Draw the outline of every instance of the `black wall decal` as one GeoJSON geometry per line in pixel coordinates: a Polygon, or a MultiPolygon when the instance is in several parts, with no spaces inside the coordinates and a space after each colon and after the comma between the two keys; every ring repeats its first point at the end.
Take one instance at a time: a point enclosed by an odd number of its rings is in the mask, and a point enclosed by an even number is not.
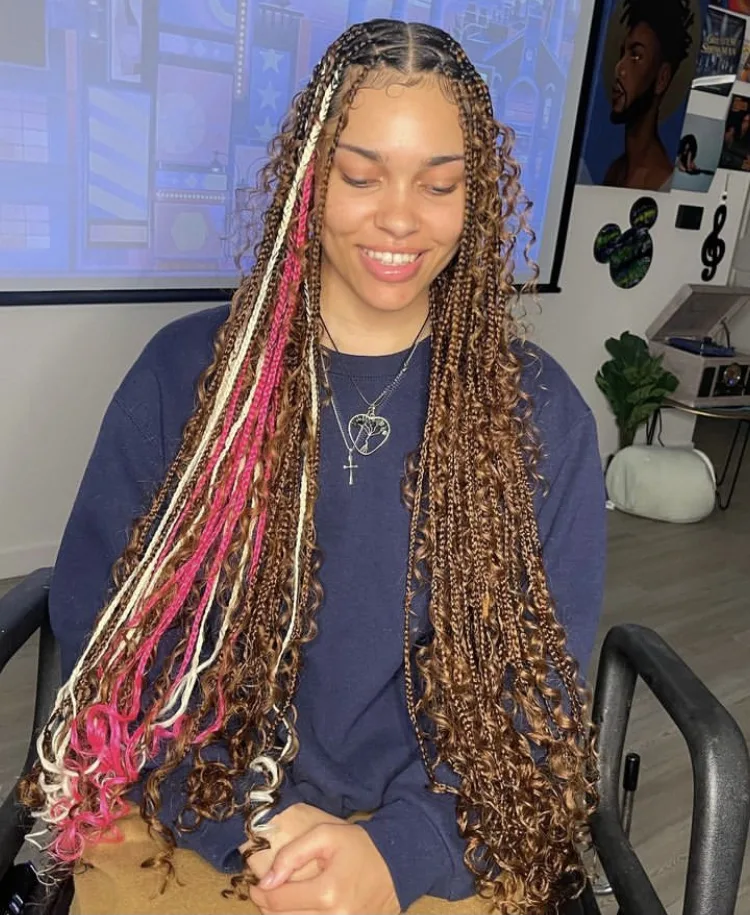
{"type": "Polygon", "coordinates": [[[613,223],[606,224],[597,234],[594,245],[594,257],[599,263],[608,264],[612,281],[621,288],[631,288],[640,283],[648,272],[653,258],[653,240],[648,230],[655,224],[658,214],[658,206],[652,197],[640,197],[633,205],[630,212],[630,228],[623,233],[618,225],[613,223]]]}
{"type": "Polygon", "coordinates": [[[719,235],[725,224],[727,216],[727,206],[723,200],[716,210],[714,216],[713,229],[706,238],[702,247],[701,258],[705,268],[701,275],[704,282],[709,282],[714,279],[718,267],[726,254],[726,243],[719,235]]]}

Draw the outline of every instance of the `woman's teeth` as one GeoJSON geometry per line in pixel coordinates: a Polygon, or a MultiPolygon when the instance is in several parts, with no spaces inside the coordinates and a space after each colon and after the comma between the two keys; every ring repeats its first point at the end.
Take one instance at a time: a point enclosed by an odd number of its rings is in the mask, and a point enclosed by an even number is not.
{"type": "Polygon", "coordinates": [[[377,252],[370,249],[364,249],[365,254],[370,258],[386,265],[400,266],[410,264],[416,261],[419,256],[418,254],[408,254],[389,252],[377,252]]]}

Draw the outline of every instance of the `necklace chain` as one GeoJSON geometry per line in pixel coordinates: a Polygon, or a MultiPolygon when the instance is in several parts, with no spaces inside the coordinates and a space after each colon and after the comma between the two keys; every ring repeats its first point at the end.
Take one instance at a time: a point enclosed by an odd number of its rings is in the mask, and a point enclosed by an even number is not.
{"type": "MultiPolygon", "coordinates": [[[[369,401],[363,394],[351,375],[347,372],[347,376],[367,408],[366,414],[355,414],[349,421],[348,427],[345,428],[336,404],[333,390],[322,350],[320,352],[321,363],[336,423],[348,454],[348,463],[342,467],[349,472],[349,485],[354,485],[354,470],[359,469],[353,459],[355,449],[362,457],[373,453],[385,444],[390,436],[391,427],[389,421],[384,417],[379,415],[379,411],[386,404],[401,382],[409,367],[423,332],[429,320],[429,313],[415,339],[398,373],[374,401],[369,401]],[[357,431],[356,438],[352,433],[352,425],[357,431]],[[370,441],[375,436],[376,444],[371,446],[370,441]],[[362,445],[361,440],[363,432],[366,437],[362,445]]],[[[321,323],[337,354],[342,355],[321,316],[321,323]]]]}
{"type": "MultiPolygon", "coordinates": [[[[347,377],[368,409],[368,414],[375,415],[387,402],[395,391],[409,367],[421,337],[429,320],[430,315],[428,313],[398,373],[374,401],[368,400],[363,393],[352,376],[347,372],[347,377]]],[[[321,314],[320,318],[321,323],[337,354],[342,355],[321,314]]]]}

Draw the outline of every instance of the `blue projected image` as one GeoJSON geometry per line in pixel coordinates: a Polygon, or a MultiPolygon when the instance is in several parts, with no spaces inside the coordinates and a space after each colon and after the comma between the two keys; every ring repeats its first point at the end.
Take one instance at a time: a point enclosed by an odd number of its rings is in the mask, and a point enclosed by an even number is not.
{"type": "Polygon", "coordinates": [[[236,282],[234,220],[291,100],[331,41],[353,22],[379,17],[426,21],[446,29],[459,39],[491,88],[497,118],[513,127],[527,195],[534,202],[533,221],[539,240],[533,253],[548,280],[556,238],[594,0],[502,0],[486,3],[463,0],[324,0],[24,0],[22,47],[0,48],[0,291],[228,286],[236,282]]]}

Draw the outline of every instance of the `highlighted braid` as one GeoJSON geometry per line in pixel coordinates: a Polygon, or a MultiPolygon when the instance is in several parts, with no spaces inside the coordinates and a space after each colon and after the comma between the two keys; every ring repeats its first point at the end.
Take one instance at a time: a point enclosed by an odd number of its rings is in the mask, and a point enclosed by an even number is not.
{"type": "MultiPolygon", "coordinates": [[[[323,215],[334,152],[353,101],[360,89],[436,79],[460,112],[465,138],[468,217],[457,255],[431,289],[432,359],[427,417],[421,448],[409,460],[402,493],[412,516],[403,638],[407,705],[433,790],[456,795],[457,819],[476,886],[502,913],[542,911],[579,888],[583,874],[578,853],[593,795],[594,757],[588,735],[588,697],[555,615],[546,579],[533,505],[538,453],[510,311],[517,240],[526,234],[525,259],[533,242],[510,131],[495,122],[488,88],[458,44],[445,33],[426,25],[379,20],[352,27],[329,48],[274,142],[258,191],[268,204],[253,267],[233,298],[230,316],[216,337],[213,360],[198,383],[198,406],[184,429],[182,444],[147,514],[138,520],[114,572],[114,590],[38,741],[40,763],[23,784],[22,800],[38,820],[53,860],[70,867],[85,858],[86,846],[116,832],[130,786],[143,780],[142,814],[162,843],[150,864],[171,875],[176,836],[159,821],[161,782],[187,761],[186,807],[176,828],[185,830],[241,812],[249,840],[246,856],[267,845],[264,822],[275,804],[285,768],[298,753],[294,701],[304,645],[316,635],[315,614],[322,598],[313,514],[318,492],[320,439],[318,359],[323,215]],[[416,589],[429,584],[433,640],[415,652],[410,642],[411,607],[416,589]],[[450,785],[441,777],[443,763],[457,776],[450,785]],[[248,771],[255,775],[251,789],[239,790],[248,771]]],[[[224,891],[247,899],[248,869],[224,891]]]]}

